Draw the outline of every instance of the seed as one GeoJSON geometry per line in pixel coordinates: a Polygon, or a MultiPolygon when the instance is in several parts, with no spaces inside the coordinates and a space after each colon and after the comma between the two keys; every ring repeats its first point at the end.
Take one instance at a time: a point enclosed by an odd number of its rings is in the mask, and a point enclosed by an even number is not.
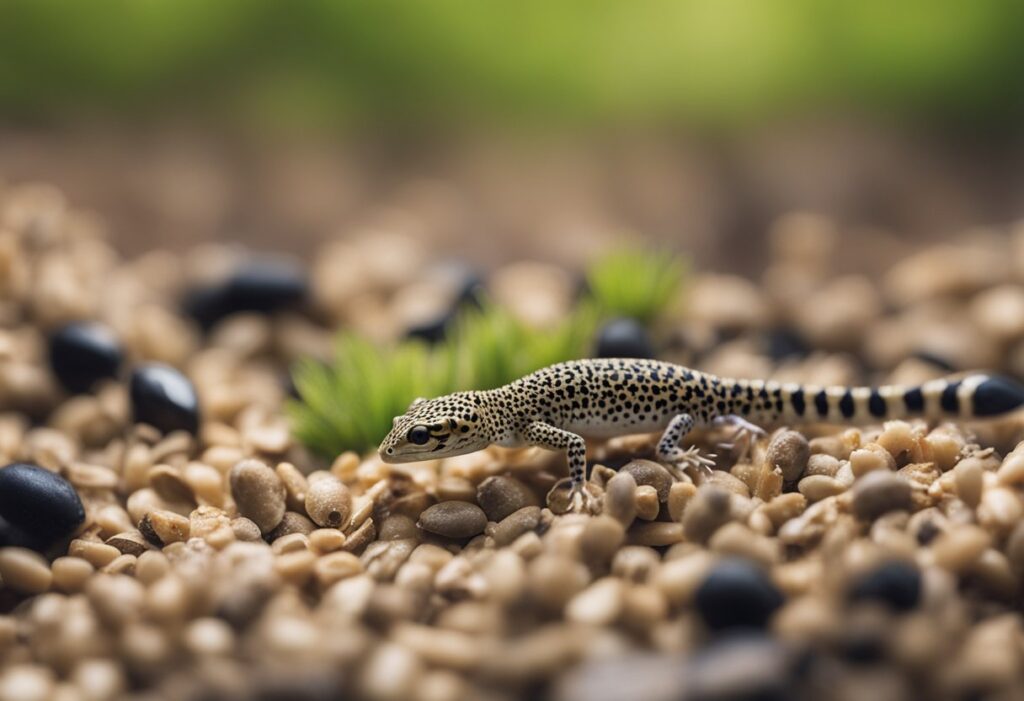
{"type": "Polygon", "coordinates": [[[250,459],[239,462],[230,471],[230,488],[240,513],[254,522],[263,534],[267,534],[281,522],[285,513],[285,487],[276,473],[263,463],[257,460],[250,459]]]}
{"type": "Polygon", "coordinates": [[[150,550],[139,555],[136,565],[135,571],[135,575],[138,580],[144,584],[149,585],[157,581],[166,575],[170,570],[170,564],[166,555],[160,551],[154,550],[150,550]]]}
{"type": "Polygon", "coordinates": [[[68,551],[69,555],[84,559],[97,568],[105,566],[121,555],[121,551],[115,547],[96,541],[80,539],[71,540],[68,551]]]}
{"type": "Polygon", "coordinates": [[[346,539],[344,533],[336,529],[318,529],[313,531],[309,535],[309,544],[312,549],[321,554],[332,552],[341,548],[344,544],[346,539]]]}
{"type": "Polygon", "coordinates": [[[296,512],[304,510],[308,484],[306,477],[292,463],[280,462],[274,470],[286,488],[286,504],[288,509],[296,512]]]}
{"type": "Polygon", "coordinates": [[[194,502],[195,496],[191,487],[177,470],[167,465],[157,465],[149,471],[149,484],[160,497],[169,501],[194,502]]]}
{"type": "Polygon", "coordinates": [[[834,478],[829,476],[818,474],[813,475],[809,475],[801,479],[798,485],[798,489],[799,493],[805,496],[810,503],[820,501],[828,497],[837,495],[846,491],[846,485],[834,478]]]}
{"type": "Polygon", "coordinates": [[[77,493],[70,483],[54,472],[36,465],[25,463],[14,463],[0,469],[0,518],[29,535],[35,547],[43,550],[56,541],[70,535],[81,526],[85,518],[84,507],[77,493]]]}
{"type": "Polygon", "coordinates": [[[248,541],[252,542],[261,540],[262,538],[259,528],[252,520],[244,517],[240,517],[231,520],[231,527],[237,539],[241,541],[248,541]]]}
{"type": "Polygon", "coordinates": [[[19,547],[5,547],[0,549],[0,577],[4,585],[16,591],[29,594],[39,593],[49,589],[53,577],[45,559],[36,553],[28,549],[19,547]]]}
{"type": "Polygon", "coordinates": [[[779,468],[786,482],[793,483],[800,479],[807,465],[810,455],[810,448],[806,438],[798,432],[786,430],[775,435],[769,444],[765,457],[766,463],[773,468],[779,468]]]}
{"type": "Polygon", "coordinates": [[[115,547],[122,553],[138,556],[150,548],[146,540],[140,532],[136,530],[131,530],[112,536],[106,540],[106,544],[115,547]]]}
{"type": "Polygon", "coordinates": [[[417,528],[415,520],[403,514],[392,514],[383,520],[379,529],[379,538],[382,540],[392,540],[410,538],[418,538],[420,534],[417,528]]]}
{"type": "Polygon", "coordinates": [[[215,467],[199,462],[191,462],[184,468],[183,477],[192,493],[202,502],[219,507],[223,506],[225,494],[223,487],[223,479],[221,474],[215,467]]]}
{"type": "Polygon", "coordinates": [[[484,511],[489,521],[496,522],[501,521],[514,512],[528,506],[540,506],[540,501],[537,496],[528,486],[518,479],[506,476],[493,476],[486,479],[477,487],[475,497],[477,502],[484,511]]]}
{"type": "Polygon", "coordinates": [[[838,459],[830,455],[823,453],[817,453],[809,456],[807,465],[804,471],[804,476],[819,475],[834,477],[839,469],[840,463],[838,459]]]}
{"type": "Polygon", "coordinates": [[[345,552],[359,553],[376,538],[376,528],[372,519],[368,519],[362,525],[346,536],[346,540],[342,548],[345,552]]]}
{"type": "Polygon", "coordinates": [[[67,479],[74,486],[83,489],[115,489],[119,483],[119,476],[112,470],[103,466],[77,462],[67,467],[67,479]]]}
{"type": "Polygon", "coordinates": [[[275,539],[272,544],[272,551],[278,555],[286,553],[304,550],[308,550],[309,541],[306,535],[299,533],[294,533],[275,539]]]}
{"type": "Polygon", "coordinates": [[[316,525],[308,518],[305,515],[287,510],[279,523],[270,533],[266,534],[266,539],[271,542],[279,538],[296,533],[307,535],[316,529],[316,525]]]}
{"type": "Polygon", "coordinates": [[[479,506],[464,501],[450,501],[439,503],[426,509],[421,515],[418,523],[419,527],[428,532],[450,538],[463,539],[472,537],[483,533],[487,525],[487,516],[479,506]]]}
{"type": "Polygon", "coordinates": [[[865,520],[873,520],[890,511],[909,510],[911,506],[911,489],[908,482],[888,470],[876,470],[863,475],[853,484],[853,509],[858,518],[865,520]]]}
{"type": "Polygon", "coordinates": [[[326,588],[342,579],[360,574],[363,569],[360,559],[356,556],[347,552],[335,552],[323,556],[316,560],[314,567],[314,575],[322,588],[326,588]]]}
{"type": "Polygon", "coordinates": [[[130,391],[134,420],[138,423],[144,423],[155,427],[164,433],[180,430],[195,434],[199,425],[199,404],[193,384],[178,371],[170,366],[155,363],[138,367],[132,374],[130,381],[130,391]]]}
{"type": "Polygon", "coordinates": [[[850,454],[849,463],[855,476],[859,477],[874,471],[883,471],[890,472],[896,469],[895,461],[889,453],[880,447],[874,448],[864,448],[855,450],[850,454]]]}
{"type": "Polygon", "coordinates": [[[312,575],[317,556],[306,548],[276,556],[274,563],[274,569],[282,578],[291,583],[301,587],[312,575]]]}
{"type": "Polygon", "coordinates": [[[347,487],[339,480],[329,473],[323,473],[322,477],[312,480],[309,484],[305,500],[305,509],[310,518],[319,526],[336,528],[345,526],[348,522],[352,508],[352,497],[347,487]]]}
{"type": "Polygon", "coordinates": [[[65,556],[57,558],[51,565],[53,584],[56,589],[66,593],[76,593],[82,590],[85,583],[96,569],[87,561],[78,557],[65,556]]]}

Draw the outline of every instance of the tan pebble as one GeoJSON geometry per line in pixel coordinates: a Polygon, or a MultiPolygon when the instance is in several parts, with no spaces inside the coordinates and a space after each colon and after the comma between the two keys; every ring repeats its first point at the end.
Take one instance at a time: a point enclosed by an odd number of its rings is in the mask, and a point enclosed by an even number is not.
{"type": "Polygon", "coordinates": [[[368,574],[380,581],[388,581],[393,579],[401,566],[407,561],[418,544],[417,539],[404,539],[406,540],[378,541],[369,544],[364,551],[360,559],[362,566],[368,574]]]}
{"type": "Polygon", "coordinates": [[[670,488],[675,481],[667,469],[660,464],[650,460],[633,460],[621,468],[619,472],[630,474],[638,486],[649,486],[655,488],[659,502],[667,501],[670,488]]]}
{"type": "Polygon", "coordinates": [[[149,512],[168,508],[168,503],[160,497],[156,493],[153,489],[146,487],[137,490],[130,494],[126,501],[126,509],[132,520],[132,524],[137,525],[149,512]]]}
{"type": "MultiPolygon", "coordinates": [[[[368,494],[363,494],[353,499],[352,504],[352,510],[349,523],[344,526],[342,530],[350,531],[361,526],[372,515],[375,505],[375,499],[368,494]]],[[[429,503],[434,503],[434,500],[429,503]]]]}
{"type": "Polygon", "coordinates": [[[1024,452],[1018,453],[1015,451],[1007,456],[997,471],[998,484],[1005,486],[1016,486],[1024,483],[1024,452]]]}
{"type": "Polygon", "coordinates": [[[477,490],[473,483],[469,480],[463,477],[448,475],[441,478],[438,482],[435,489],[436,494],[439,501],[452,501],[475,502],[477,490]]]}
{"type": "Polygon", "coordinates": [[[980,504],[977,509],[978,523],[991,532],[998,535],[1003,535],[1009,532],[1024,516],[1024,508],[1017,493],[1010,489],[1002,487],[996,487],[984,491],[980,504]]]}
{"type": "Polygon", "coordinates": [[[849,463],[856,478],[874,471],[893,471],[896,467],[894,458],[884,449],[879,446],[857,449],[850,453],[849,463]]]}
{"type": "Polygon", "coordinates": [[[121,532],[133,530],[134,526],[128,513],[122,507],[115,505],[109,505],[98,510],[93,520],[94,524],[100,528],[100,536],[106,538],[121,532]]]}
{"type": "Polygon", "coordinates": [[[531,531],[521,535],[517,538],[509,545],[510,549],[525,560],[532,560],[544,551],[544,545],[538,533],[531,531]]]}
{"type": "Polygon", "coordinates": [[[432,570],[437,571],[454,558],[453,553],[437,545],[427,543],[423,543],[416,546],[409,557],[410,561],[428,565],[432,570]]]}
{"type": "Polygon", "coordinates": [[[308,483],[305,475],[290,462],[280,462],[275,468],[276,473],[286,488],[286,504],[288,509],[294,511],[304,511],[308,483]]]}
{"type": "Polygon", "coordinates": [[[85,583],[96,569],[87,560],[77,557],[66,556],[55,559],[51,565],[53,585],[57,590],[67,593],[76,593],[82,590],[85,583]]]}
{"type": "Polygon", "coordinates": [[[641,485],[637,487],[635,494],[636,508],[637,516],[641,519],[648,521],[654,520],[658,516],[659,510],[659,505],[658,492],[653,486],[647,485],[641,485]]]}
{"type": "Polygon", "coordinates": [[[839,469],[838,469],[835,474],[836,479],[848,487],[852,485],[856,479],[856,478],[849,460],[845,460],[840,463],[839,469]]]}
{"type": "Polygon", "coordinates": [[[295,533],[299,533],[307,535],[316,529],[316,525],[311,520],[301,513],[287,511],[278,524],[273,530],[266,534],[266,539],[271,542],[281,537],[295,533]]]}
{"type": "Polygon", "coordinates": [[[876,440],[877,444],[886,450],[896,460],[901,464],[910,460],[921,460],[921,453],[919,442],[921,436],[911,425],[904,421],[889,421],[884,424],[882,432],[876,440]]]}
{"type": "Polygon", "coordinates": [[[854,484],[852,506],[857,517],[863,520],[872,520],[890,511],[907,510],[911,508],[911,489],[908,482],[888,470],[875,470],[863,475],[854,484]]]}
{"type": "Polygon", "coordinates": [[[149,585],[165,576],[170,570],[170,564],[166,556],[161,551],[147,551],[138,556],[135,571],[135,575],[138,580],[144,584],[149,585]]]}
{"type": "Polygon", "coordinates": [[[231,527],[237,539],[241,541],[248,541],[252,542],[261,540],[262,538],[259,528],[254,522],[247,518],[243,517],[239,517],[231,520],[231,527]]]}
{"type": "Polygon", "coordinates": [[[190,536],[205,538],[211,533],[224,526],[230,529],[231,519],[222,509],[213,506],[203,505],[194,509],[189,516],[190,536]]]}
{"type": "Polygon", "coordinates": [[[105,566],[121,555],[121,551],[115,547],[96,541],[80,539],[73,539],[69,545],[68,551],[69,555],[82,558],[86,560],[95,567],[99,568],[105,566]]]}
{"type": "Polygon", "coordinates": [[[625,540],[625,530],[619,521],[607,515],[603,514],[588,520],[584,527],[579,541],[581,553],[585,561],[592,565],[603,565],[609,562],[614,554],[625,540]]]}
{"type": "Polygon", "coordinates": [[[682,523],[655,521],[653,522],[637,522],[628,530],[627,539],[630,544],[655,547],[665,546],[680,542],[684,539],[684,528],[682,523]]]}
{"type": "Polygon", "coordinates": [[[826,454],[831,456],[840,460],[848,459],[850,455],[850,446],[848,442],[843,439],[841,435],[829,435],[814,438],[809,441],[809,447],[812,454],[826,454]]]}
{"type": "Polygon", "coordinates": [[[358,557],[348,552],[335,552],[320,557],[316,561],[314,567],[314,575],[320,586],[325,588],[342,579],[360,574],[363,570],[362,563],[358,557]]]}
{"type": "Polygon", "coordinates": [[[954,480],[957,496],[972,508],[977,507],[981,499],[983,488],[985,470],[983,462],[976,457],[968,457],[960,461],[953,469],[954,480]]]}
{"type": "Polygon", "coordinates": [[[17,640],[19,623],[13,616],[0,614],[0,651],[5,653],[14,645],[17,640]]]}
{"type": "Polygon", "coordinates": [[[6,668],[0,676],[0,701],[50,701],[53,693],[55,684],[53,672],[41,666],[23,664],[6,668]]]}
{"type": "Polygon", "coordinates": [[[669,493],[667,505],[670,518],[674,521],[681,522],[685,507],[697,492],[697,487],[693,483],[685,482],[677,482],[672,484],[669,493]]]}
{"type": "Polygon", "coordinates": [[[539,506],[541,502],[534,491],[520,480],[507,476],[500,475],[487,478],[476,489],[476,501],[484,511],[489,521],[499,522],[514,512],[529,506],[539,506]]]}
{"type": "Polygon", "coordinates": [[[810,448],[807,440],[802,434],[795,431],[786,430],[778,433],[772,438],[765,455],[765,461],[771,467],[780,469],[785,482],[796,482],[802,475],[807,465],[810,454],[810,448]]]}
{"type": "Polygon", "coordinates": [[[805,496],[795,491],[777,496],[765,505],[763,509],[773,525],[777,529],[789,520],[795,518],[804,512],[807,506],[807,500],[805,496]]]}
{"type": "Polygon", "coordinates": [[[467,672],[478,668],[484,658],[488,653],[487,646],[478,638],[457,631],[447,630],[411,623],[402,623],[397,626],[392,639],[413,651],[430,665],[467,672]]]}
{"type": "Polygon", "coordinates": [[[781,554],[778,541],[755,533],[745,526],[736,522],[732,522],[718,529],[708,542],[708,546],[711,551],[723,555],[739,556],[759,562],[766,566],[772,566],[780,560],[781,554]]]}
{"type": "Polygon", "coordinates": [[[606,487],[604,505],[604,513],[616,519],[626,528],[630,526],[636,517],[636,504],[635,495],[637,488],[636,482],[632,475],[626,472],[620,472],[610,479],[606,487]]]}
{"type": "Polygon", "coordinates": [[[697,590],[714,563],[714,557],[707,551],[698,551],[690,555],[677,559],[669,560],[661,564],[654,573],[651,584],[662,593],[671,606],[677,609],[690,605],[697,590]]]}
{"type": "Polygon", "coordinates": [[[237,540],[234,531],[230,525],[222,525],[209,532],[204,536],[204,540],[212,547],[218,550],[221,550],[237,540]]]}
{"type": "Polygon", "coordinates": [[[214,445],[204,451],[200,457],[200,461],[213,467],[222,473],[228,473],[237,464],[245,458],[245,455],[239,447],[223,445],[214,445]]]}
{"type": "Polygon", "coordinates": [[[545,609],[552,612],[561,611],[568,601],[587,586],[590,577],[586,567],[576,561],[563,556],[549,555],[541,555],[530,562],[527,568],[527,587],[532,599],[545,609]]]}
{"type": "Polygon", "coordinates": [[[527,506],[513,513],[498,523],[488,525],[487,533],[494,540],[496,547],[503,547],[510,544],[525,533],[535,530],[539,525],[542,513],[539,506],[527,506]]]}
{"type": "Polygon", "coordinates": [[[729,492],[713,485],[704,485],[698,488],[697,494],[688,502],[683,514],[682,522],[687,539],[702,543],[706,541],[717,528],[730,520],[731,516],[731,500],[729,492]]]}
{"type": "Polygon", "coordinates": [[[623,608],[624,588],[622,581],[613,577],[606,577],[596,581],[588,587],[574,596],[566,605],[565,616],[569,622],[598,626],[612,625],[618,618],[623,608]]]}
{"type": "Polygon", "coordinates": [[[838,625],[838,618],[834,606],[823,597],[803,596],[789,602],[773,616],[772,628],[782,639],[797,641],[811,639],[825,639],[834,635],[838,625]]]}
{"type": "Polygon", "coordinates": [[[167,465],[163,464],[154,466],[149,472],[149,484],[160,497],[169,501],[181,501],[190,502],[194,501],[195,496],[191,487],[177,470],[167,465]]]}
{"type": "Polygon", "coordinates": [[[151,547],[141,533],[137,529],[132,529],[112,536],[105,541],[107,545],[114,546],[121,554],[131,554],[136,556],[140,555],[151,547]]]}
{"type": "Polygon", "coordinates": [[[25,548],[15,547],[2,547],[0,551],[0,578],[5,586],[22,593],[34,594],[49,590],[53,577],[45,559],[38,554],[25,548]]]}
{"type": "Polygon", "coordinates": [[[352,511],[352,498],[349,489],[339,480],[329,473],[324,473],[324,477],[311,481],[306,492],[305,509],[311,520],[319,526],[338,528],[347,525],[352,511]]]}
{"type": "Polygon", "coordinates": [[[312,576],[314,567],[318,557],[307,549],[285,553],[276,557],[274,563],[274,570],[285,580],[293,584],[301,586],[312,576]]]}
{"type": "Polygon", "coordinates": [[[309,545],[309,539],[305,534],[299,533],[293,533],[280,537],[273,541],[272,546],[272,551],[278,555],[296,551],[307,550],[309,545]]]}
{"type": "Polygon", "coordinates": [[[187,453],[192,449],[193,443],[193,438],[190,433],[183,431],[173,431],[160,440],[152,449],[151,455],[154,463],[158,463],[178,454],[187,453]]]}
{"type": "Polygon", "coordinates": [[[420,516],[418,524],[425,531],[446,537],[462,539],[482,534],[487,524],[487,518],[482,509],[477,505],[462,501],[449,501],[439,503],[426,509],[420,516]]]}
{"type": "Polygon", "coordinates": [[[806,476],[819,475],[834,477],[839,469],[840,465],[840,461],[832,455],[821,453],[817,453],[809,456],[804,473],[806,476]]]}
{"type": "Polygon", "coordinates": [[[1013,570],[1010,561],[1003,553],[993,548],[987,548],[970,568],[971,581],[979,585],[992,596],[999,599],[1006,600],[1012,599],[1019,588],[1020,580],[1013,570]]]}
{"type": "Polygon", "coordinates": [[[91,465],[83,463],[74,463],[67,467],[67,480],[76,487],[86,489],[114,489],[118,486],[119,480],[118,474],[109,468],[97,465],[91,465]]]}
{"type": "Polygon", "coordinates": [[[962,438],[953,435],[943,429],[936,429],[927,435],[922,441],[922,459],[934,462],[940,471],[945,472],[951,469],[959,460],[964,446],[962,438]]]}
{"type": "Polygon", "coordinates": [[[133,575],[137,562],[137,556],[130,554],[122,554],[100,570],[101,572],[109,574],[118,574],[133,575]]]}
{"type": "Polygon", "coordinates": [[[345,535],[338,529],[318,529],[311,532],[308,537],[310,547],[317,552],[321,554],[333,552],[341,548],[345,542],[345,535]]]}
{"type": "Polygon", "coordinates": [[[219,507],[224,505],[225,495],[223,475],[215,467],[199,462],[191,462],[186,465],[182,474],[184,480],[196,498],[202,503],[219,507]]]}
{"type": "Polygon", "coordinates": [[[833,477],[817,474],[819,475],[810,475],[801,479],[798,485],[798,489],[799,493],[805,496],[810,503],[820,501],[828,497],[837,495],[846,491],[847,486],[833,477]]]}
{"type": "Polygon", "coordinates": [[[651,585],[633,585],[625,588],[623,599],[623,610],[620,620],[634,630],[645,632],[666,620],[668,613],[668,605],[666,599],[659,589],[651,585]]]}
{"type": "Polygon", "coordinates": [[[188,624],[183,634],[183,641],[189,652],[198,657],[225,656],[230,655],[235,649],[235,634],[231,627],[223,620],[216,618],[209,617],[196,619],[188,624]]]}
{"type": "Polygon", "coordinates": [[[352,451],[346,451],[338,456],[332,464],[330,469],[331,473],[343,481],[348,482],[354,478],[355,473],[361,462],[359,455],[352,451]]]}
{"type": "Polygon", "coordinates": [[[1013,572],[1019,577],[1024,578],[1024,522],[1020,522],[1014,527],[1007,539],[1004,550],[1010,563],[1013,572]]]}
{"type": "Polygon", "coordinates": [[[373,701],[403,701],[413,698],[416,684],[422,673],[422,664],[419,659],[413,652],[398,644],[384,642],[376,647],[359,670],[359,686],[361,695],[373,701]]]}
{"type": "Polygon", "coordinates": [[[982,554],[989,546],[991,539],[988,533],[979,527],[965,524],[945,532],[938,536],[933,543],[931,548],[936,565],[955,573],[961,573],[968,569],[982,554]]]}
{"type": "Polygon", "coordinates": [[[144,601],[144,610],[147,617],[159,622],[167,624],[183,620],[188,613],[190,605],[190,596],[188,588],[179,576],[171,574],[160,578],[151,583],[146,590],[144,601]]]}
{"type": "Polygon", "coordinates": [[[86,699],[115,699],[122,695],[127,685],[127,681],[119,663],[113,660],[97,659],[88,659],[80,662],[76,665],[70,676],[70,680],[86,699]]]}
{"type": "Polygon", "coordinates": [[[426,673],[422,676],[417,685],[417,692],[416,701],[458,701],[469,698],[470,693],[466,681],[459,674],[442,670],[434,670],[426,673]]]}
{"type": "Polygon", "coordinates": [[[404,515],[416,520],[423,511],[430,506],[437,503],[437,498],[434,496],[425,492],[414,492],[414,493],[395,499],[390,506],[390,510],[392,514],[397,514],[404,515]]]}
{"type": "Polygon", "coordinates": [[[280,523],[284,516],[286,508],[285,501],[285,488],[277,474],[265,464],[257,460],[250,459],[241,461],[231,468],[230,477],[231,492],[241,515],[251,519],[264,534],[268,533],[280,523]]]}
{"type": "Polygon", "coordinates": [[[660,555],[651,547],[631,544],[623,547],[615,554],[612,563],[612,574],[622,579],[636,583],[647,582],[660,565],[660,555]]]}
{"type": "Polygon", "coordinates": [[[287,423],[283,421],[270,421],[246,431],[244,435],[245,440],[257,451],[270,454],[279,455],[286,452],[291,444],[291,438],[287,423]]]}
{"type": "Polygon", "coordinates": [[[159,510],[148,513],[139,524],[139,531],[151,542],[158,545],[166,545],[171,543],[187,541],[190,535],[190,523],[188,518],[169,511],[159,510]]]}
{"type": "Polygon", "coordinates": [[[85,592],[96,614],[107,625],[113,628],[120,628],[136,618],[141,611],[144,602],[145,590],[142,584],[134,578],[126,575],[98,573],[86,583],[85,592]]]}
{"type": "Polygon", "coordinates": [[[748,487],[742,480],[727,472],[720,470],[715,470],[709,475],[707,484],[740,496],[746,497],[750,497],[750,491],[748,487]]]}

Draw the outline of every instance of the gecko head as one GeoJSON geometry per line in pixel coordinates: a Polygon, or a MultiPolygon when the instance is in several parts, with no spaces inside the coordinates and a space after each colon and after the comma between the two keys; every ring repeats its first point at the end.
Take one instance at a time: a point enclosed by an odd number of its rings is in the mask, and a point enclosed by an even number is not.
{"type": "Polygon", "coordinates": [[[381,444],[379,450],[380,457],[387,463],[412,462],[461,455],[483,449],[491,442],[481,429],[485,407],[477,392],[461,392],[429,400],[421,399],[413,402],[404,415],[394,417],[393,427],[381,444]]]}

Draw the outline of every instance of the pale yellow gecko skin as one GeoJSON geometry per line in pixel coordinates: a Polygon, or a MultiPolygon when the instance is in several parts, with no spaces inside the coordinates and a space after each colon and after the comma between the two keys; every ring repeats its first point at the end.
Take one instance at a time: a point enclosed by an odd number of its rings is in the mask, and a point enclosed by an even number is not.
{"type": "Polygon", "coordinates": [[[1024,387],[1003,377],[976,374],[957,379],[931,381],[919,387],[818,387],[768,381],[721,378],[667,362],[637,359],[591,359],[555,364],[494,390],[462,392],[412,403],[405,415],[395,418],[393,427],[378,449],[384,462],[399,463],[463,455],[493,444],[512,447],[535,446],[566,452],[570,470],[569,495],[578,501],[585,496],[586,460],[585,439],[664,431],[657,448],[657,459],[674,468],[712,467],[714,462],[694,449],[683,450],[678,443],[695,426],[732,423],[740,433],[760,432],[759,426],[821,422],[863,424],[898,418],[986,418],[1010,412],[1024,404],[1024,387]]]}

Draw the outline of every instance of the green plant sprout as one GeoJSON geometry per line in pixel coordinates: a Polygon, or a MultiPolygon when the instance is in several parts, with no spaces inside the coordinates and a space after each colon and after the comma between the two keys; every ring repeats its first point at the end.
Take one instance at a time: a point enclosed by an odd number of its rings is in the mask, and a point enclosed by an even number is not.
{"type": "Polygon", "coordinates": [[[598,324],[611,315],[630,315],[647,322],[661,314],[679,289],[687,266],[677,259],[667,259],[648,253],[625,251],[592,267],[587,276],[592,295],[578,302],[569,316],[553,328],[535,329],[500,307],[485,301],[479,309],[466,309],[459,315],[445,340],[433,346],[418,340],[408,340],[384,348],[354,333],[339,333],[333,357],[329,365],[315,360],[300,361],[293,370],[294,383],[301,400],[290,402],[287,408],[295,436],[313,451],[330,457],[348,449],[363,452],[374,448],[391,425],[393,416],[402,414],[416,397],[433,397],[461,390],[496,388],[548,365],[588,356],[598,324]]]}
{"type": "Polygon", "coordinates": [[[623,249],[600,258],[587,271],[586,279],[591,296],[603,316],[628,316],[648,324],[662,314],[677,297],[688,270],[688,264],[680,257],[637,249],[623,249]]]}

